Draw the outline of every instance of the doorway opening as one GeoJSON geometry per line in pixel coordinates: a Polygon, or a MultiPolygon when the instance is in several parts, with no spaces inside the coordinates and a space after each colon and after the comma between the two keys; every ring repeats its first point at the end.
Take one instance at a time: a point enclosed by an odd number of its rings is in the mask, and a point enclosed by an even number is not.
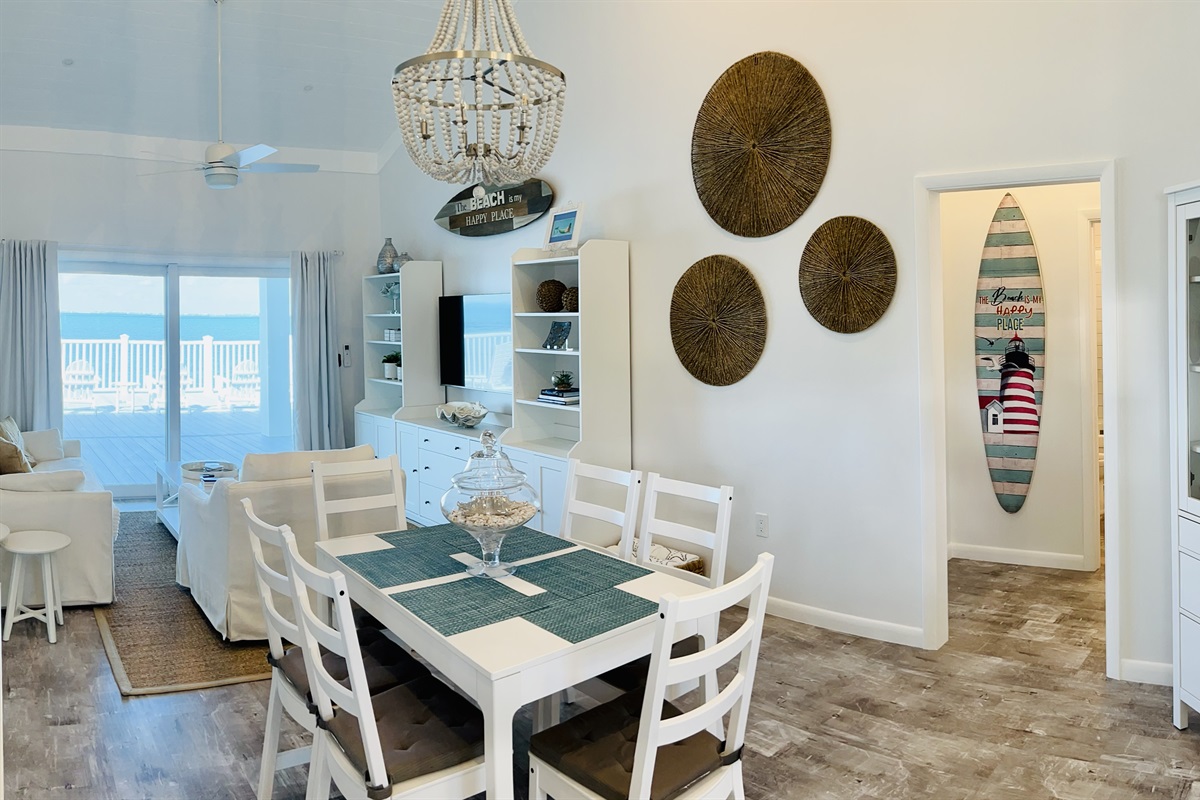
{"type": "Polygon", "coordinates": [[[164,462],[221,460],[240,464],[246,452],[279,452],[292,449],[292,404],[289,269],[285,266],[220,266],[132,263],[137,260],[99,261],[82,254],[60,251],[59,281],[63,379],[63,433],[66,438],[81,440],[84,454],[116,499],[154,497],[156,468],[164,462]]]}
{"type": "MultiPolygon", "coordinates": [[[[1102,385],[1116,381],[1115,282],[1113,231],[1115,187],[1112,161],[923,177],[916,179],[917,264],[928,265],[917,277],[921,349],[922,463],[926,645],[937,648],[948,639],[950,613],[947,564],[951,555],[1083,571],[1101,566],[1100,507],[1106,509],[1105,567],[1103,583],[1105,675],[1121,679],[1118,492],[1117,409],[1102,385]],[[1067,288],[1046,285],[1047,318],[1039,319],[1047,348],[1042,354],[1042,369],[1055,381],[1036,400],[1041,416],[1037,464],[1029,484],[1027,506],[1012,514],[1001,507],[998,483],[1017,483],[1023,464],[1004,462],[1031,452],[985,453],[985,428],[979,388],[991,364],[976,359],[975,335],[984,336],[974,318],[976,282],[993,216],[1007,192],[1021,205],[1041,203],[1034,195],[1055,186],[1092,192],[1092,201],[1077,204],[1061,235],[1070,250],[1067,266],[1058,268],[1067,288]],[[968,266],[952,261],[954,244],[945,239],[943,211],[979,189],[990,193],[968,266]],[[1054,483],[1059,469],[1046,469],[1048,449],[1059,449],[1076,464],[1072,498],[1060,504],[1054,483]],[[1069,501],[1074,517],[1067,546],[1046,539],[1055,522],[1023,525],[1038,507],[1050,520],[1069,501]],[[1099,220],[1101,259],[1100,316],[1110,324],[1096,328],[1091,220],[1099,220]],[[982,506],[990,518],[965,536],[960,534],[970,501],[982,506]],[[1100,489],[1098,429],[1101,417],[1105,420],[1106,482],[1100,489]],[[971,460],[974,484],[969,491],[951,483],[966,471],[964,459],[971,460]],[[1062,311],[1068,291],[1076,310],[1062,311]],[[1111,356],[1102,373],[1097,366],[1102,354],[1111,356]],[[1054,389],[1059,378],[1072,389],[1054,389]],[[969,429],[970,439],[957,434],[969,429]]],[[[1037,209],[1029,218],[1036,247],[1042,248],[1037,209]]]]}

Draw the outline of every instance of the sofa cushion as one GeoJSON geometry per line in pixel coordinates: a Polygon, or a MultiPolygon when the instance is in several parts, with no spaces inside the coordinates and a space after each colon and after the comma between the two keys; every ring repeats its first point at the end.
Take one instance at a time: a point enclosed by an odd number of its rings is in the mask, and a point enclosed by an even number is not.
{"type": "Polygon", "coordinates": [[[31,471],[34,463],[26,453],[22,435],[13,418],[9,416],[0,421],[0,475],[6,474],[27,473],[31,471]]]}
{"type": "Polygon", "coordinates": [[[57,428],[40,431],[23,432],[24,448],[35,463],[63,459],[65,455],[62,434],[57,428]]]}
{"type": "Polygon", "coordinates": [[[373,449],[370,445],[361,445],[356,447],[339,450],[317,451],[299,451],[271,454],[247,454],[244,459],[241,471],[241,480],[245,482],[285,480],[311,476],[311,462],[336,463],[369,460],[375,457],[373,449]]]}
{"type": "Polygon", "coordinates": [[[83,482],[77,487],[79,491],[98,492],[106,491],[106,489],[88,462],[81,458],[66,458],[52,461],[41,462],[32,470],[36,473],[50,473],[66,471],[81,471],[84,476],[83,482]]]}
{"type": "Polygon", "coordinates": [[[57,471],[34,471],[29,473],[0,475],[0,489],[24,492],[43,492],[72,491],[80,488],[85,480],[85,473],[80,470],[61,470],[57,471]]]}

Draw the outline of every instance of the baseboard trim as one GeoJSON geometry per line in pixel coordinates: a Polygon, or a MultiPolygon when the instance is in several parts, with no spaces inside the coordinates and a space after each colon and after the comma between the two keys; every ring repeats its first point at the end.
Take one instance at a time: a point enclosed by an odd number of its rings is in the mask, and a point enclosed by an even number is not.
{"type": "Polygon", "coordinates": [[[1129,659],[1120,659],[1120,679],[1126,681],[1168,686],[1173,685],[1173,667],[1171,663],[1161,662],[1153,662],[1129,659]]]}
{"type": "Polygon", "coordinates": [[[768,598],[766,612],[775,616],[840,632],[925,649],[925,633],[922,628],[855,616],[813,607],[775,598],[768,598]]]}
{"type": "Polygon", "coordinates": [[[949,558],[956,558],[1018,565],[1084,571],[1085,567],[1083,555],[1025,550],[958,543],[950,542],[948,546],[949,558]]]}

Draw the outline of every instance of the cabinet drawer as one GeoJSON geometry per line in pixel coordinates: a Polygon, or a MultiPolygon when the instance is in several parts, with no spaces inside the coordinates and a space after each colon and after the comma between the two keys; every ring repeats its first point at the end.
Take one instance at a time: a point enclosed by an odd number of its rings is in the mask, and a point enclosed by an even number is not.
{"type": "Polygon", "coordinates": [[[447,455],[427,450],[421,450],[419,480],[423,484],[429,484],[434,487],[440,487],[439,491],[443,493],[450,488],[452,476],[465,468],[465,460],[455,456],[447,455]]]}
{"type": "Polygon", "coordinates": [[[1183,553],[1179,553],[1179,604],[1181,608],[1195,616],[1200,617],[1200,560],[1183,553]]]}
{"type": "Polygon", "coordinates": [[[418,434],[419,445],[421,449],[449,456],[459,458],[464,465],[467,459],[473,451],[470,440],[464,437],[448,433],[426,429],[421,429],[418,434]]]}
{"type": "Polygon", "coordinates": [[[1200,696],[1200,624],[1181,614],[1180,621],[1180,684],[1184,690],[1196,696],[1200,696]]]}
{"type": "Polygon", "coordinates": [[[420,483],[419,488],[419,506],[416,512],[434,524],[443,524],[447,522],[441,512],[440,500],[442,496],[449,487],[441,487],[427,483],[420,483]]]}
{"type": "Polygon", "coordinates": [[[1200,554],[1200,525],[1183,516],[1179,516],[1178,520],[1179,530],[1179,546],[1196,554],[1200,554]]]}

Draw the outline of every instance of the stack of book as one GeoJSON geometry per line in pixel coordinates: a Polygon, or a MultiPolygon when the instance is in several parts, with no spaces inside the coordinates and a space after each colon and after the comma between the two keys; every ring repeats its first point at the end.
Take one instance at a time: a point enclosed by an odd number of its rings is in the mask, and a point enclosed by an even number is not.
{"type": "Polygon", "coordinates": [[[578,388],[563,389],[552,388],[542,389],[538,398],[540,402],[559,405],[571,405],[579,403],[580,391],[578,388]]]}

